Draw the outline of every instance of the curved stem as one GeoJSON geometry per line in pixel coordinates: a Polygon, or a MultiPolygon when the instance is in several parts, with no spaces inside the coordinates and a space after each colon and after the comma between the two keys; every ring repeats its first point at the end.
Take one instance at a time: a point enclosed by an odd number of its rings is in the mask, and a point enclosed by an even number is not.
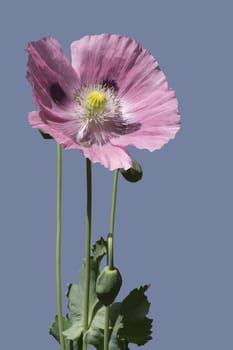
{"type": "MultiPolygon", "coordinates": [[[[114,258],[113,254],[114,250],[114,236],[115,218],[116,202],[117,194],[118,174],[119,172],[117,168],[114,173],[113,189],[112,196],[112,205],[111,210],[110,223],[108,239],[108,265],[111,270],[114,266],[114,258]]],[[[104,350],[108,350],[109,336],[109,324],[110,312],[110,308],[108,305],[105,309],[105,318],[104,339],[104,350]]]]}
{"type": "Polygon", "coordinates": [[[119,170],[118,172],[118,168],[116,171],[115,169],[114,176],[113,188],[112,197],[112,204],[111,213],[110,222],[109,233],[111,233],[113,238],[114,234],[115,220],[115,216],[116,202],[117,194],[118,176],[119,170]]]}
{"type": "Polygon", "coordinates": [[[57,301],[58,323],[61,350],[65,350],[65,343],[64,338],[62,333],[63,329],[62,303],[62,299],[61,276],[61,201],[62,179],[62,152],[61,145],[57,144],[57,196],[56,215],[57,219],[56,220],[57,231],[56,236],[56,279],[57,301]]]}
{"type": "MultiPolygon", "coordinates": [[[[84,321],[83,325],[84,329],[84,334],[88,329],[89,307],[89,301],[90,279],[90,262],[91,240],[91,228],[92,206],[92,180],[91,163],[89,159],[86,159],[86,168],[87,190],[87,209],[86,230],[86,244],[85,265],[85,288],[84,309],[84,321]]],[[[87,350],[87,345],[84,339],[83,340],[83,350],[87,350]]]]}

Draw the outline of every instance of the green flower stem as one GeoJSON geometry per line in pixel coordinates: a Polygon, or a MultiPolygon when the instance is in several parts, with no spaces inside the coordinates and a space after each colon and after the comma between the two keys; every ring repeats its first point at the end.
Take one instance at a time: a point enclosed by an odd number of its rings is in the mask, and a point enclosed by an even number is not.
{"type": "MultiPolygon", "coordinates": [[[[85,289],[84,310],[84,321],[83,325],[84,329],[84,335],[87,330],[88,330],[89,308],[89,301],[90,279],[90,263],[91,241],[91,228],[92,206],[92,180],[91,161],[88,159],[86,159],[86,168],[87,190],[87,209],[86,230],[86,252],[85,257],[86,255],[85,262],[85,289]]],[[[84,339],[83,340],[83,350],[87,350],[87,345],[84,339]]]]}
{"type": "Polygon", "coordinates": [[[109,233],[108,236],[107,240],[108,248],[108,254],[107,258],[108,262],[107,263],[110,270],[112,270],[114,266],[113,246],[113,237],[112,233],[109,233]]]}
{"type": "Polygon", "coordinates": [[[105,308],[105,318],[104,335],[104,350],[108,350],[109,338],[109,324],[110,312],[110,308],[111,307],[107,306],[105,308]]]}
{"type": "Polygon", "coordinates": [[[63,329],[62,303],[62,299],[61,276],[61,201],[62,179],[62,150],[61,145],[57,144],[57,194],[56,217],[57,215],[56,224],[57,229],[56,240],[56,279],[57,301],[58,324],[59,334],[61,349],[65,350],[65,344],[64,337],[62,333],[63,329]]]}
{"type": "Polygon", "coordinates": [[[115,218],[116,200],[117,196],[117,192],[118,176],[118,172],[119,174],[118,168],[116,171],[115,169],[114,176],[113,188],[112,197],[112,204],[111,213],[110,222],[109,233],[113,234],[112,235],[113,238],[114,236],[115,218]]]}
{"type": "MultiPolygon", "coordinates": [[[[113,256],[114,248],[114,236],[115,216],[116,202],[117,194],[118,174],[119,172],[117,168],[114,173],[113,191],[112,194],[112,205],[111,210],[110,223],[108,239],[108,266],[111,270],[114,266],[114,260],[113,256]]],[[[108,305],[105,309],[105,318],[104,339],[104,350],[108,350],[109,336],[109,324],[110,312],[110,308],[108,305]]]]}

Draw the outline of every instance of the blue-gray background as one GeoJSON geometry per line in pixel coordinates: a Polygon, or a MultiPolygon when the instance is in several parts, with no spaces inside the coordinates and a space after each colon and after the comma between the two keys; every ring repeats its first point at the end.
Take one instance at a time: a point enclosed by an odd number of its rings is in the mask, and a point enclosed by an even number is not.
{"type": "MultiPolygon", "coordinates": [[[[27,42],[51,35],[60,41],[69,55],[69,44],[84,35],[106,32],[118,33],[135,38],[156,57],[168,78],[169,84],[177,92],[182,120],[182,128],[175,139],[158,152],[151,153],[132,149],[131,153],[142,164],[144,171],[144,180],[136,185],[128,184],[120,177],[117,208],[116,237],[116,263],[123,273],[124,281],[121,297],[133,288],[149,282],[151,286],[148,295],[152,303],[150,316],[154,318],[154,338],[144,349],[215,350],[233,348],[232,332],[233,296],[232,267],[232,127],[232,61],[232,10],[231,1],[166,1],[52,1],[14,1],[10,0],[1,2],[0,17],[1,55],[0,73],[1,85],[1,132],[0,211],[1,215],[0,258],[1,280],[0,299],[1,349],[57,350],[59,345],[46,333],[56,311],[55,286],[55,229],[56,147],[54,142],[44,142],[37,132],[29,127],[26,113],[34,109],[30,87],[25,78],[26,55],[23,49],[27,42]]],[[[64,156],[63,233],[63,296],[68,282],[75,282],[84,252],[85,214],[85,160],[79,152],[65,151],[64,156]]],[[[94,181],[93,206],[93,239],[106,234],[108,229],[113,174],[97,164],[93,168],[94,181]]]]}

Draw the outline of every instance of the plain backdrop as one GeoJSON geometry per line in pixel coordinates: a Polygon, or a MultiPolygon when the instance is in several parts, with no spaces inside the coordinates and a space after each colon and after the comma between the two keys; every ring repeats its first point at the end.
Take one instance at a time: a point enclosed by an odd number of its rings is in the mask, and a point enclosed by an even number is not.
{"type": "MultiPolygon", "coordinates": [[[[129,148],[132,156],[140,162],[144,171],[144,180],[137,184],[128,184],[120,176],[116,220],[115,260],[123,275],[124,283],[119,298],[123,298],[130,290],[148,282],[151,286],[147,294],[151,303],[150,317],[154,318],[154,339],[145,345],[144,349],[171,350],[229,350],[233,348],[232,331],[233,326],[232,235],[232,138],[233,124],[232,81],[233,77],[232,20],[233,7],[231,1],[184,0],[106,1],[62,1],[56,0],[20,1],[4,0],[0,6],[0,32],[1,46],[0,83],[1,87],[0,104],[1,108],[0,139],[1,164],[0,179],[0,279],[0,349],[59,350],[59,346],[48,333],[48,328],[56,312],[55,269],[55,248],[56,154],[56,144],[52,141],[45,142],[36,130],[31,129],[27,120],[27,112],[34,110],[31,88],[25,78],[27,56],[23,49],[29,41],[52,35],[60,41],[69,57],[71,42],[85,35],[107,32],[125,35],[135,38],[156,57],[169,82],[169,86],[176,90],[182,121],[182,127],[176,138],[159,151],[152,153],[129,148]]],[[[66,308],[65,292],[68,283],[77,281],[78,272],[84,255],[85,233],[85,158],[77,151],[64,151],[63,156],[64,163],[63,184],[63,239],[62,268],[64,312],[66,308]]],[[[108,232],[113,173],[98,165],[93,165],[93,241],[108,232]]]]}

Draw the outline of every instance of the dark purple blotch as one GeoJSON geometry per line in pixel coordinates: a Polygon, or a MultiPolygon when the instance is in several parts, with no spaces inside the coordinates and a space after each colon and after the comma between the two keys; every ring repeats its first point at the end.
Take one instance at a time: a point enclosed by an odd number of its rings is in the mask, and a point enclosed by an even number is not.
{"type": "Polygon", "coordinates": [[[65,92],[63,90],[59,84],[60,83],[53,83],[50,87],[50,95],[53,101],[57,104],[59,104],[64,101],[64,100],[66,96],[65,92]]]}

